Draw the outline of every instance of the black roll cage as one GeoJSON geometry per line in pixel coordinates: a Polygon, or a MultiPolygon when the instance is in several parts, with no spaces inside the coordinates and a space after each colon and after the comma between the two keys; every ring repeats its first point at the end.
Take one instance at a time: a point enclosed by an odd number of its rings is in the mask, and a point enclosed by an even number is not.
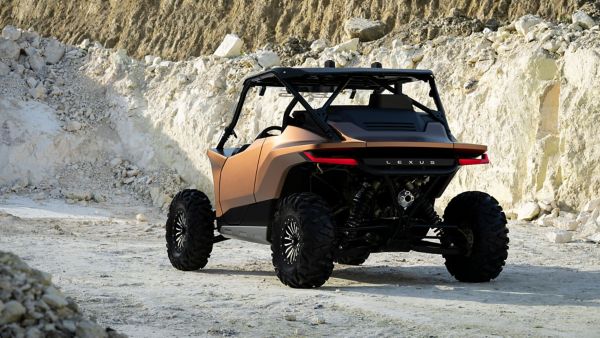
{"type": "Polygon", "coordinates": [[[248,91],[254,87],[261,87],[259,95],[263,95],[267,87],[284,87],[293,98],[285,112],[290,111],[298,102],[303,106],[326,137],[338,142],[342,139],[327,122],[327,109],[344,89],[352,89],[352,98],[357,90],[372,90],[379,93],[387,90],[393,93],[402,93],[402,84],[420,80],[429,83],[430,87],[429,95],[436,105],[437,111],[431,109],[411,98],[412,104],[425,112],[444,126],[450,138],[453,140],[432,71],[427,70],[364,68],[298,68],[278,67],[247,78],[244,82],[242,90],[231,122],[225,129],[216,149],[222,150],[231,135],[237,137],[234,130],[240,116],[248,91]],[[319,108],[313,108],[302,95],[301,92],[328,92],[332,93],[324,104],[319,108]]]}

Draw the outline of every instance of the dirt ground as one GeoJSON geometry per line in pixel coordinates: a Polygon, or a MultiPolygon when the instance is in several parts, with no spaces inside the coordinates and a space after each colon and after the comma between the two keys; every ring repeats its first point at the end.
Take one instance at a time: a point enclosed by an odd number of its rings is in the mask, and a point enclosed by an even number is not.
{"type": "Polygon", "coordinates": [[[197,272],[181,272],[171,267],[166,254],[163,225],[165,216],[124,196],[111,202],[91,206],[69,205],[60,200],[37,201],[12,195],[0,198],[0,249],[18,254],[31,266],[51,273],[55,283],[76,301],[85,313],[96,318],[102,325],[109,326],[133,337],[196,336],[361,336],[365,337],[384,336],[553,336],[598,337],[600,327],[600,246],[588,243],[551,244],[544,237],[544,229],[528,224],[511,223],[509,260],[503,273],[494,282],[482,284],[465,284],[457,282],[447,273],[441,257],[416,253],[395,253],[375,254],[361,267],[336,266],[331,278],[321,289],[297,290],[283,286],[274,274],[268,246],[231,240],[216,244],[207,268],[197,272]],[[139,223],[134,218],[139,211],[147,215],[150,223],[139,223]]]}

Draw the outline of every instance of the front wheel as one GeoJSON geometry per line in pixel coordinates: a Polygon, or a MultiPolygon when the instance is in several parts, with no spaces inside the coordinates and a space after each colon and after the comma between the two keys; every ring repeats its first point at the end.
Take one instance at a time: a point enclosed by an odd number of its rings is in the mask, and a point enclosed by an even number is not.
{"type": "Polygon", "coordinates": [[[274,219],[272,231],[272,260],[277,276],[283,284],[296,288],[311,288],[318,287],[325,283],[333,271],[333,247],[335,234],[333,220],[330,210],[325,201],[320,196],[310,193],[296,193],[282,199],[274,219]]]}
{"type": "Polygon", "coordinates": [[[457,247],[463,251],[460,255],[444,255],[446,268],[458,280],[464,282],[486,282],[497,277],[502,270],[508,255],[508,245],[509,241],[506,217],[499,204],[492,196],[482,192],[472,191],[462,193],[452,199],[445,210],[443,223],[460,226],[458,230],[443,229],[441,235],[441,243],[447,247],[457,247]]]}
{"type": "Polygon", "coordinates": [[[214,216],[210,202],[207,196],[200,191],[189,189],[180,192],[174,197],[170,205],[168,217],[166,225],[166,233],[167,251],[170,262],[177,269],[186,271],[195,270],[202,268],[207,264],[213,246],[214,228],[214,216]]]}

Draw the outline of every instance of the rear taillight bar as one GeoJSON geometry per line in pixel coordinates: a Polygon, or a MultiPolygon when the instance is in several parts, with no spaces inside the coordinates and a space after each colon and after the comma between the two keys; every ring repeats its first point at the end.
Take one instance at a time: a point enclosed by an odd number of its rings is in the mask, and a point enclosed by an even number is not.
{"type": "Polygon", "coordinates": [[[458,161],[459,165],[470,165],[485,164],[489,164],[490,162],[487,153],[484,153],[481,158],[459,158],[458,161]]]}
{"type": "Polygon", "coordinates": [[[312,162],[316,163],[325,164],[342,165],[357,166],[358,164],[357,160],[352,158],[345,158],[325,157],[318,157],[307,151],[302,153],[312,162]]]}

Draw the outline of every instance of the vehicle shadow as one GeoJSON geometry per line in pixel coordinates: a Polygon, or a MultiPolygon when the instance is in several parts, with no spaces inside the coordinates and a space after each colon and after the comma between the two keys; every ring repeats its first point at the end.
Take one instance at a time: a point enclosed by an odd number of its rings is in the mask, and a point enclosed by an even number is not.
{"type": "MultiPolygon", "coordinates": [[[[498,278],[488,283],[463,283],[455,280],[443,266],[409,266],[401,267],[379,266],[346,267],[338,265],[325,285],[316,290],[331,292],[341,291],[395,297],[425,298],[443,300],[475,302],[489,304],[556,306],[567,305],[595,308],[600,307],[600,271],[584,271],[561,267],[528,265],[508,265],[498,278]]],[[[261,266],[251,270],[243,270],[232,267],[222,267],[199,270],[198,273],[203,274],[254,277],[267,277],[276,278],[273,270],[261,266]]]]}
{"type": "Polygon", "coordinates": [[[526,265],[508,265],[498,278],[488,283],[460,283],[450,276],[443,266],[420,266],[398,267],[377,266],[369,267],[354,267],[334,270],[332,278],[349,281],[350,285],[331,286],[325,285],[322,289],[365,293],[397,297],[408,297],[466,301],[494,304],[535,305],[566,305],[590,307],[600,307],[600,271],[584,271],[561,267],[526,265]]]}
{"type": "Polygon", "coordinates": [[[196,272],[201,273],[215,275],[242,276],[247,276],[270,277],[275,277],[275,272],[272,270],[237,270],[222,268],[215,268],[211,269],[205,269],[199,270],[196,272]]]}

